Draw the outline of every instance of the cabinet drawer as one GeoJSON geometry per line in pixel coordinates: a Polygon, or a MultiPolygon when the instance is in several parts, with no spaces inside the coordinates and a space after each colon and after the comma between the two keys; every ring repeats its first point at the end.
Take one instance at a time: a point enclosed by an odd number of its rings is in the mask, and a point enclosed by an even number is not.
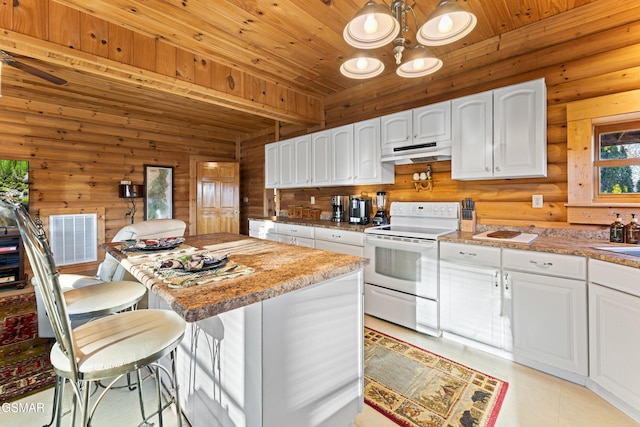
{"type": "Polygon", "coordinates": [[[276,233],[286,235],[314,239],[314,227],[293,224],[279,223],[275,223],[275,229],[276,233]]]}
{"type": "Polygon", "coordinates": [[[502,267],[506,270],[514,270],[551,276],[572,278],[586,280],[587,258],[576,256],[523,250],[507,249],[503,249],[502,256],[502,267]]]}
{"type": "Polygon", "coordinates": [[[464,244],[449,242],[440,242],[440,259],[445,259],[451,261],[455,261],[466,264],[492,266],[500,267],[500,248],[485,246],[464,244]]]}
{"type": "Polygon", "coordinates": [[[640,269],[622,265],[596,260],[589,260],[589,282],[598,284],[636,296],[640,296],[640,288],[638,285],[640,282],[640,269]]]}
{"type": "Polygon", "coordinates": [[[315,239],[347,244],[359,246],[364,246],[364,233],[360,232],[343,230],[339,230],[327,228],[315,228],[315,239]]]}

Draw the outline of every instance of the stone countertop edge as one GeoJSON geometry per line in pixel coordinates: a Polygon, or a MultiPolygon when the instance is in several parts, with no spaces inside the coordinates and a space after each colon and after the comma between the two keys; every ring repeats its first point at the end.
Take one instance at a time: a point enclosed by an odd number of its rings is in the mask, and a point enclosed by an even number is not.
{"type": "Polygon", "coordinates": [[[364,258],[258,239],[238,234],[221,233],[217,234],[186,237],[186,244],[219,254],[229,253],[230,259],[255,269],[254,273],[244,276],[178,289],[172,289],[155,277],[133,264],[113,248],[118,244],[105,244],[104,248],[112,255],[116,257],[133,276],[164,301],[188,322],[194,322],[232,310],[307,287],[363,268],[369,261],[364,258]]]}
{"type": "Polygon", "coordinates": [[[582,256],[632,267],[640,268],[640,257],[613,253],[608,251],[595,249],[596,246],[618,245],[598,240],[583,240],[554,237],[538,236],[531,244],[523,243],[509,242],[508,240],[494,241],[490,241],[473,239],[474,232],[467,232],[458,231],[438,237],[438,241],[444,241],[495,247],[506,248],[571,255],[582,256]]]}

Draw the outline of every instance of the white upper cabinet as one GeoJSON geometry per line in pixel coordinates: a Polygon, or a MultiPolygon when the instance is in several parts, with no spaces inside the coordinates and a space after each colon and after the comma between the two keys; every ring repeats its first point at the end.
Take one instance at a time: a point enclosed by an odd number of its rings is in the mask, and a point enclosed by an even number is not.
{"type": "Polygon", "coordinates": [[[295,169],[294,156],[294,140],[292,139],[280,141],[278,144],[279,158],[279,188],[294,187],[294,173],[295,169]]]}
{"type": "Polygon", "coordinates": [[[354,125],[354,167],[355,181],[359,184],[366,184],[393,183],[395,176],[395,169],[393,163],[383,163],[380,161],[381,155],[380,132],[380,118],[376,118],[370,120],[359,122],[354,125]]]}
{"type": "Polygon", "coordinates": [[[451,119],[451,100],[439,103],[430,105],[414,109],[412,113],[412,117],[413,139],[412,144],[419,144],[437,141],[443,141],[450,140],[452,136],[451,119]]]}
{"type": "Polygon", "coordinates": [[[452,179],[488,179],[493,177],[493,123],[492,92],[485,92],[452,100],[452,109],[453,121],[452,128],[452,148],[451,171],[452,179]]]}
{"type": "Polygon", "coordinates": [[[354,152],[353,125],[346,125],[337,128],[331,129],[330,133],[332,154],[331,171],[331,183],[334,185],[348,185],[354,183],[354,152]]]}
{"type": "Polygon", "coordinates": [[[278,188],[279,178],[279,169],[278,171],[279,162],[278,143],[265,144],[265,188],[278,188]]]}
{"type": "Polygon", "coordinates": [[[405,146],[410,143],[412,139],[413,128],[412,111],[408,110],[381,117],[381,146],[383,150],[392,150],[396,147],[405,146]]]}
{"type": "Polygon", "coordinates": [[[311,135],[304,135],[293,140],[294,152],[294,173],[293,186],[297,187],[309,185],[312,181],[312,148],[311,135]]]}
{"type": "Polygon", "coordinates": [[[536,80],[499,89],[493,91],[494,105],[494,174],[495,178],[544,177],[547,173],[547,151],[546,142],[547,130],[546,107],[546,87],[543,79],[536,80]]]}
{"type": "Polygon", "coordinates": [[[312,154],[312,185],[316,186],[331,185],[331,151],[330,130],[325,130],[311,134],[312,154]]]}
{"type": "Polygon", "coordinates": [[[464,180],[505,178],[545,177],[547,173],[546,156],[546,87],[543,79],[536,80],[458,99],[452,100],[452,179],[464,180]]]}

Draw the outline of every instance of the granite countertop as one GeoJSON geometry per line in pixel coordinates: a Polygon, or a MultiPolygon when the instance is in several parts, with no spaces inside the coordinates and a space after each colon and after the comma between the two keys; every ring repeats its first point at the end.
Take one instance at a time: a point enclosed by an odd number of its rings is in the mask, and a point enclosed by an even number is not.
{"type": "MultiPolygon", "coordinates": [[[[499,247],[582,256],[633,267],[640,268],[640,257],[620,254],[593,248],[597,246],[606,246],[610,244],[606,239],[608,235],[608,230],[600,231],[587,231],[540,229],[525,228],[516,231],[539,234],[535,241],[529,244],[516,243],[505,240],[499,241],[489,241],[472,239],[473,235],[489,229],[480,229],[475,232],[466,232],[458,231],[439,237],[439,240],[499,247]]],[[[251,220],[267,220],[284,223],[364,232],[364,230],[372,225],[356,225],[345,222],[338,223],[327,220],[309,220],[297,218],[277,217],[255,217],[251,220]]]]}
{"type": "Polygon", "coordinates": [[[120,244],[110,243],[102,245],[113,256],[144,285],[162,299],[188,322],[193,322],[290,292],[339,276],[361,269],[368,263],[368,259],[258,239],[238,234],[221,233],[186,237],[185,244],[197,248],[221,254],[229,254],[230,259],[254,269],[254,273],[247,275],[215,282],[205,283],[182,289],[172,289],[155,276],[136,265],[139,261],[128,260],[126,256],[114,249],[120,244]]]}
{"type": "Polygon", "coordinates": [[[600,240],[563,238],[555,236],[539,236],[530,244],[509,242],[508,240],[494,241],[475,240],[471,237],[476,233],[458,231],[439,237],[439,241],[446,241],[470,244],[535,251],[572,255],[582,256],[637,268],[640,268],[640,257],[628,255],[618,254],[603,250],[594,249],[595,246],[600,247],[609,245],[609,242],[600,240]]]}
{"type": "Polygon", "coordinates": [[[363,232],[365,229],[374,226],[370,223],[366,225],[351,224],[347,221],[339,222],[334,222],[330,220],[326,220],[322,219],[318,220],[314,220],[298,218],[293,218],[278,216],[272,216],[270,217],[252,217],[248,220],[266,221],[270,221],[288,224],[302,225],[306,226],[326,228],[345,230],[350,231],[363,232]]]}

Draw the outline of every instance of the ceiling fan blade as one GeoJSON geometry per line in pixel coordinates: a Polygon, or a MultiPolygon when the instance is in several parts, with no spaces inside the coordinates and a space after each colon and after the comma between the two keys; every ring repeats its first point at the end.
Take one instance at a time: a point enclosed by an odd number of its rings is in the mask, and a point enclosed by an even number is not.
{"type": "Polygon", "coordinates": [[[5,59],[4,62],[6,64],[21,70],[48,81],[57,85],[62,85],[67,83],[67,81],[52,75],[46,72],[26,64],[19,62],[12,58],[10,59],[5,59]]]}

